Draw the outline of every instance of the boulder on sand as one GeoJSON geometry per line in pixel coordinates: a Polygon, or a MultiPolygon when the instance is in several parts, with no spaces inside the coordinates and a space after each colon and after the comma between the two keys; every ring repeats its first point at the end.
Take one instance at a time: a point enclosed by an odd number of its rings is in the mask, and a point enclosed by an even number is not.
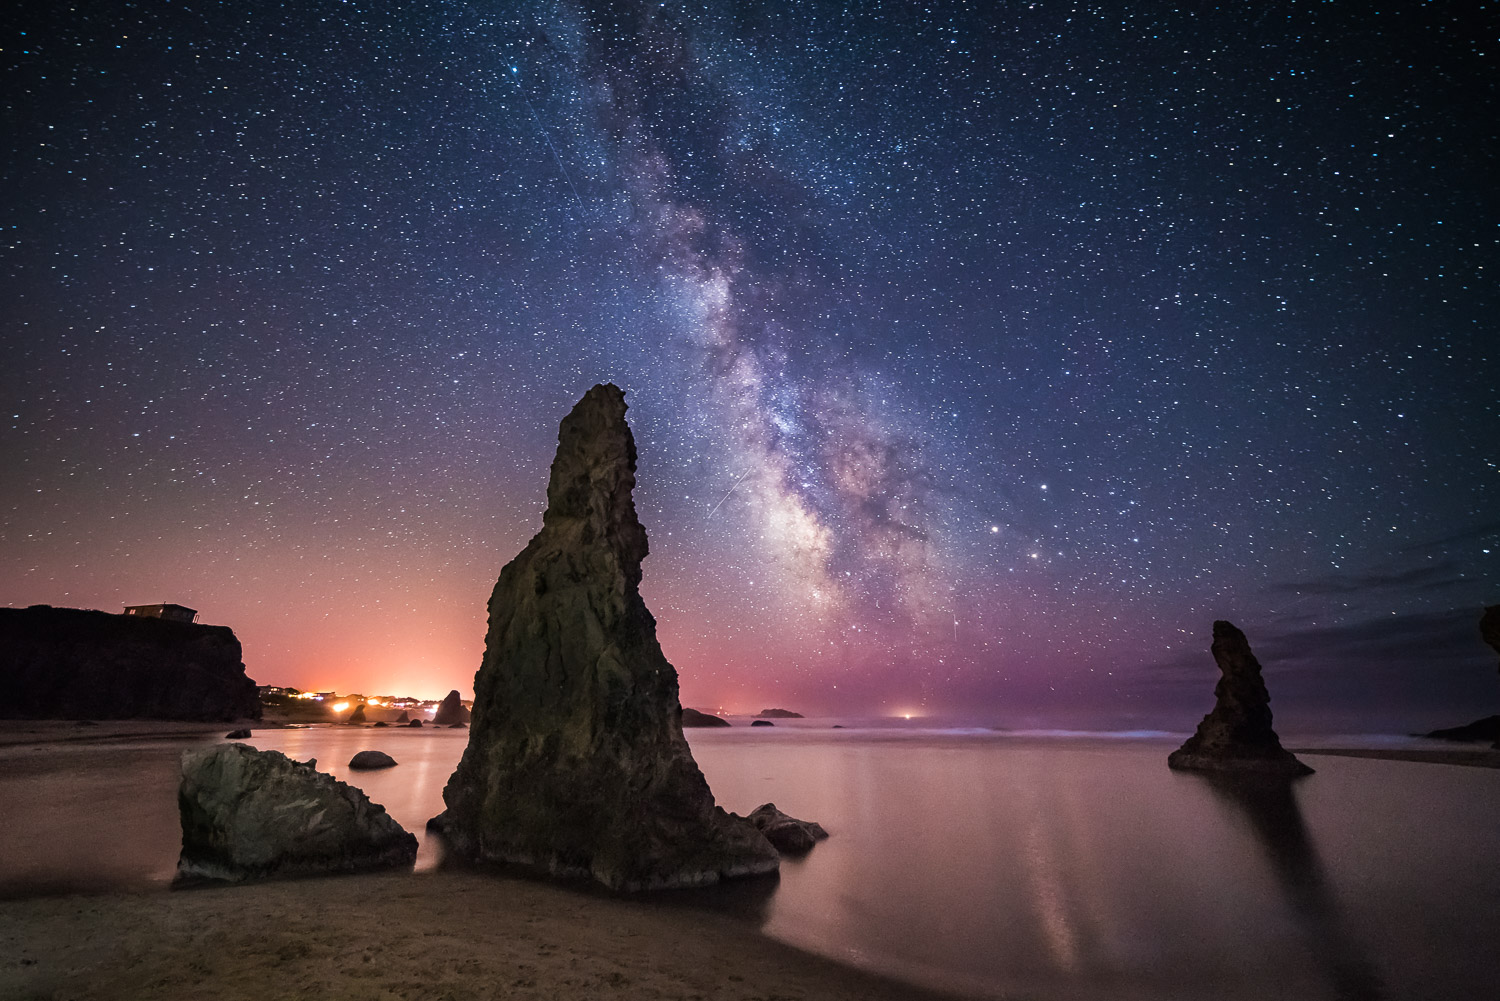
{"type": "Polygon", "coordinates": [[[360,790],[276,751],[257,750],[242,744],[221,744],[205,750],[184,752],[178,798],[182,830],[182,848],[177,871],[178,882],[251,880],[263,878],[352,872],[412,865],[416,855],[417,840],[360,790]]]}
{"type": "Polygon", "coordinates": [[[1215,688],[1216,706],[1200,723],[1195,734],[1167,758],[1173,769],[1230,772],[1287,777],[1311,774],[1312,770],[1283,748],[1273,728],[1269,698],[1260,667],[1243,633],[1228,621],[1215,621],[1211,651],[1222,675],[1215,688]]]}
{"type": "Polygon", "coordinates": [[[589,877],[609,887],[624,890],[704,885],[723,878],[776,871],[778,853],[755,826],[718,808],[681,732],[677,675],[656,641],[655,622],[638,591],[648,544],[632,500],[637,459],[622,391],[611,384],[592,388],[560,425],[558,452],[552,465],[543,528],[503,570],[491,597],[485,655],[475,681],[475,699],[467,749],[443,792],[447,810],[431,822],[458,854],[475,859],[516,863],[555,875],[589,877]]]}
{"type": "Polygon", "coordinates": [[[778,850],[786,854],[802,854],[810,850],[817,841],[828,838],[828,833],[817,823],[798,820],[780,811],[770,802],[754,810],[747,819],[757,827],[778,850]]]}

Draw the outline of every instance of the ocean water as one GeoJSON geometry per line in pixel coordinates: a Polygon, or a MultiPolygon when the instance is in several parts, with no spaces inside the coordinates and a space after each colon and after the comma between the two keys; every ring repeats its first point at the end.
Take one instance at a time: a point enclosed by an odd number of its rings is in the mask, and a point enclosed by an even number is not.
{"type": "MultiPolygon", "coordinates": [[[[919,983],[984,996],[1055,998],[1428,998],[1492,1000],[1500,995],[1500,770],[1310,755],[1317,774],[1290,786],[1232,786],[1166,769],[1165,756],[1177,740],[1160,735],[1004,734],[982,729],[831,728],[832,720],[687,731],[694,753],[722,806],[742,814],[765,802],[824,825],[833,835],[802,859],[785,860],[780,878],[706,892],[656,896],[663,906],[731,908],[771,936],[824,955],[919,983]]],[[[178,847],[175,793],[178,756],[193,741],[163,741],[0,749],[0,896],[108,888],[154,888],[170,881],[178,847]]],[[[418,869],[441,863],[422,825],[441,808],[441,790],[467,739],[467,731],[335,728],[258,731],[250,743],[306,759],[365,790],[422,840],[418,869]],[[345,765],[355,750],[385,749],[401,763],[396,769],[351,774],[345,765]]]]}

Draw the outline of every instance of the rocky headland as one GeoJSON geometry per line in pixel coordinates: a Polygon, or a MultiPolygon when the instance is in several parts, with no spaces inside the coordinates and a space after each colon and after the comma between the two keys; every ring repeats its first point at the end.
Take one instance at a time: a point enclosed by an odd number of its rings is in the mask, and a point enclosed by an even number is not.
{"type": "Polygon", "coordinates": [[[1260,664],[1254,656],[1243,632],[1225,620],[1214,622],[1211,652],[1222,674],[1215,688],[1216,705],[1201,721],[1195,734],[1167,758],[1170,767],[1176,769],[1291,777],[1310,774],[1313,770],[1283,748],[1272,726],[1272,714],[1260,664]]]}
{"type": "MultiPolygon", "coordinates": [[[[1421,735],[1428,738],[1456,742],[1474,742],[1489,741],[1500,750],[1500,715],[1492,715],[1461,726],[1435,730],[1421,735]]],[[[1481,615],[1479,626],[1481,638],[1496,654],[1500,656],[1500,604],[1485,607],[1481,615]]]]}
{"type": "Polygon", "coordinates": [[[799,719],[804,718],[803,714],[782,708],[768,708],[762,710],[758,715],[759,718],[771,719],[799,719]]]}
{"type": "Polygon", "coordinates": [[[254,681],[246,676],[240,643],[230,628],[102,612],[37,605],[23,609],[0,608],[0,719],[148,719],[218,721],[261,718],[261,707],[254,681]]]}
{"type": "Polygon", "coordinates": [[[586,877],[619,890],[694,886],[778,869],[778,853],[755,826],[718,808],[682,734],[677,676],[657,642],[654,619],[640,596],[641,565],[649,547],[633,503],[636,454],[622,391],[611,384],[592,388],[561,423],[542,529],[502,571],[491,597],[485,655],[476,679],[469,743],[443,794],[447,809],[430,823],[458,853],[474,859],[521,864],[551,875],[586,877]]]}
{"type": "Polygon", "coordinates": [[[716,715],[687,707],[682,707],[681,726],[687,728],[714,728],[731,726],[731,722],[716,715]]]}

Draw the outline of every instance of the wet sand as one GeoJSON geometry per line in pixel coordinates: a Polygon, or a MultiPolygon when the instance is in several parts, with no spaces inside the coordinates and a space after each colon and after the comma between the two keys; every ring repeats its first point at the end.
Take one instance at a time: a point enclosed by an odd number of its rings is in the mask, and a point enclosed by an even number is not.
{"type": "Polygon", "coordinates": [[[491,999],[602,999],[706,1001],[858,1001],[937,1000],[942,996],[872,976],[767,939],[741,920],[675,903],[616,898],[484,872],[446,871],[336,877],[198,890],[55,897],[0,903],[0,996],[9,999],[225,999],[491,999]]]}

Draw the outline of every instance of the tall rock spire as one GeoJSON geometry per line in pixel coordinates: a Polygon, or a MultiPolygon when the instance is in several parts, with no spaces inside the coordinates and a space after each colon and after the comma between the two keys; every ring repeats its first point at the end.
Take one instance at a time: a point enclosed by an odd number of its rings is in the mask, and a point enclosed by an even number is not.
{"type": "Polygon", "coordinates": [[[638,587],[648,543],[632,502],[637,457],[621,389],[609,383],[592,388],[561,423],[543,528],[503,570],[491,597],[485,656],[476,678],[469,744],[443,795],[448,809],[432,823],[459,852],[475,859],[518,863],[558,875],[590,877],[610,887],[629,890],[707,884],[721,878],[775,871],[778,853],[752,824],[717,807],[682,735],[676,671],[663,655],[638,587]]]}
{"type": "Polygon", "coordinates": [[[1216,706],[1202,719],[1195,734],[1167,758],[1170,767],[1175,769],[1250,773],[1287,776],[1305,775],[1314,771],[1282,747],[1273,727],[1268,694],[1260,668],[1244,634],[1231,623],[1221,620],[1214,622],[1211,652],[1222,674],[1215,688],[1216,706]]]}

